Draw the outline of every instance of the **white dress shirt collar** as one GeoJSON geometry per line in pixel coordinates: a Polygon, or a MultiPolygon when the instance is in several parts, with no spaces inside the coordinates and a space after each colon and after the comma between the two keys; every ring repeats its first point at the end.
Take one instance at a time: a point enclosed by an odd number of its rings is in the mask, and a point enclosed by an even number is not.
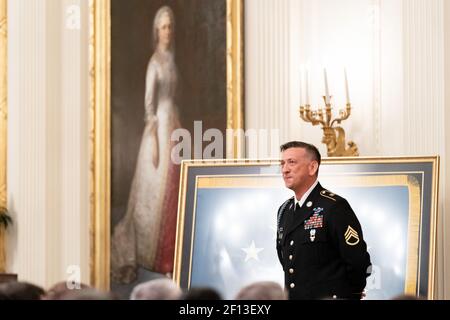
{"type": "Polygon", "coordinates": [[[318,180],[316,178],[316,180],[311,186],[303,195],[300,200],[296,200],[298,199],[294,196],[295,204],[296,207],[297,203],[298,203],[301,208],[302,206],[312,191],[317,185],[318,184],[318,180]]]}

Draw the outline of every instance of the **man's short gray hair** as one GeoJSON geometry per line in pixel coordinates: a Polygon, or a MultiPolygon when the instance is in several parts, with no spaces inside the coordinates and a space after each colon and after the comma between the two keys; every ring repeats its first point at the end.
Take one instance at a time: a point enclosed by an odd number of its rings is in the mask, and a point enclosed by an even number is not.
{"type": "Polygon", "coordinates": [[[181,289],[171,280],[167,278],[161,278],[159,279],[154,279],[143,283],[136,286],[133,290],[130,297],[131,300],[176,300],[180,298],[182,293],[181,289]]]}

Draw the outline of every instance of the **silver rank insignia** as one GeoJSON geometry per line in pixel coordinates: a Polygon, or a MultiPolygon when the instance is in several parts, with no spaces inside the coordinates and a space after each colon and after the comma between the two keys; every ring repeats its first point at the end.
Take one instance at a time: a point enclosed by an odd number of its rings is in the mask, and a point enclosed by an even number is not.
{"type": "Polygon", "coordinates": [[[311,207],[312,206],[312,202],[310,201],[308,201],[306,205],[308,206],[306,207],[311,207]]]}
{"type": "Polygon", "coordinates": [[[345,239],[347,245],[353,246],[358,244],[360,240],[359,237],[358,233],[351,227],[349,225],[344,235],[345,239]]]}
{"type": "Polygon", "coordinates": [[[316,229],[311,229],[310,232],[310,241],[313,242],[314,242],[315,239],[316,229]]]}

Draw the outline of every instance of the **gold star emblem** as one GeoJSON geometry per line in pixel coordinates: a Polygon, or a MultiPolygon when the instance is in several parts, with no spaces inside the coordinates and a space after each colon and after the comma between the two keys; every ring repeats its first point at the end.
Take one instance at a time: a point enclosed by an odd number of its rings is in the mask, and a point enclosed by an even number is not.
{"type": "Polygon", "coordinates": [[[351,246],[357,245],[359,242],[359,237],[358,233],[351,227],[349,225],[344,235],[346,243],[351,246]]]}

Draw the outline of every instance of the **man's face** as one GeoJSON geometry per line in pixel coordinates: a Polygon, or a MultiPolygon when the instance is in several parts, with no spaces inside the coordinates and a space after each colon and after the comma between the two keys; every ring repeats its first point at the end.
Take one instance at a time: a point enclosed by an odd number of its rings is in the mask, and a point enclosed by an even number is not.
{"type": "Polygon", "coordinates": [[[290,148],[282,152],[281,167],[282,174],[286,187],[294,191],[299,190],[307,186],[312,183],[316,179],[315,175],[317,171],[318,165],[317,161],[311,160],[311,156],[308,154],[304,148],[290,148]]]}

